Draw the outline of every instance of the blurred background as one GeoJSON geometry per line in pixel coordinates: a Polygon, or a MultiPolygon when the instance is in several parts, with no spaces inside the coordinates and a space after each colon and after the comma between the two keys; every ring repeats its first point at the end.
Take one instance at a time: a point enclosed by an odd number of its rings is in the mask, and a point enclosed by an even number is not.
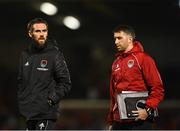
{"type": "Polygon", "coordinates": [[[114,44],[112,30],[119,24],[128,24],[135,28],[136,34],[136,39],[142,42],[145,50],[154,58],[156,62],[163,80],[166,92],[165,99],[160,105],[159,110],[159,117],[156,125],[158,129],[180,129],[180,85],[179,81],[180,65],[179,51],[180,47],[180,0],[0,0],[0,52],[0,129],[24,129],[25,124],[24,119],[20,116],[18,111],[16,94],[17,88],[17,77],[19,57],[22,50],[28,46],[26,27],[28,21],[36,17],[41,17],[47,20],[49,24],[49,33],[51,39],[56,39],[62,49],[71,74],[72,84],[72,89],[68,96],[63,100],[60,106],[60,116],[58,120],[57,129],[108,129],[105,121],[109,108],[109,82],[111,71],[111,65],[114,59],[114,55],[116,51],[114,44]]]}

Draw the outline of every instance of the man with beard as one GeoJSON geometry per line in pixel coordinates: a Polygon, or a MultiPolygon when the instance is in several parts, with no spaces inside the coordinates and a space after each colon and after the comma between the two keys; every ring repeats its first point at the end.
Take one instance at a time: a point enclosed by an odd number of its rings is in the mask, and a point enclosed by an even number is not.
{"type": "Polygon", "coordinates": [[[48,40],[48,22],[41,18],[35,18],[29,22],[27,26],[28,34],[31,39],[31,42],[26,50],[22,52],[20,59],[18,79],[18,100],[20,113],[26,118],[27,130],[38,130],[55,129],[55,124],[57,117],[58,109],[58,105],[61,100],[69,91],[71,87],[71,83],[69,71],[66,64],[63,54],[56,45],[52,42],[48,40]]]}

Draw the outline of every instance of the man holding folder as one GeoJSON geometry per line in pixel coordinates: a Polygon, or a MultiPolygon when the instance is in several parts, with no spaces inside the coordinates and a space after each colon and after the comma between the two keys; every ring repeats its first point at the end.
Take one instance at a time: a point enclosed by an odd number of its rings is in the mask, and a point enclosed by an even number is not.
{"type": "Polygon", "coordinates": [[[153,119],[149,119],[153,114],[154,110],[158,107],[159,103],[163,100],[164,96],[164,89],[162,81],[158,70],[156,66],[155,62],[152,57],[145,53],[141,44],[139,41],[135,41],[135,33],[132,27],[125,25],[121,25],[116,27],[114,31],[114,36],[115,44],[117,48],[118,52],[114,61],[112,65],[112,71],[110,85],[110,98],[111,96],[110,105],[110,109],[107,120],[110,129],[116,130],[117,129],[129,130],[130,129],[134,130],[145,129],[153,129],[153,119]],[[118,105],[117,96],[125,91],[148,92],[147,100],[143,103],[143,107],[139,108],[136,110],[132,110],[132,115],[135,116],[134,119],[123,119],[119,111],[122,108],[121,105],[118,105]]]}

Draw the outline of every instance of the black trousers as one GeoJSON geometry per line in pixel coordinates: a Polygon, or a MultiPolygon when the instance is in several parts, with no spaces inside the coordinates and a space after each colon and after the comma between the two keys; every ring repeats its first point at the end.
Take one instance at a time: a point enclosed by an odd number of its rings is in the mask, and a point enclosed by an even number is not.
{"type": "Polygon", "coordinates": [[[25,123],[28,124],[26,126],[27,130],[54,130],[55,128],[56,121],[54,120],[29,120],[25,123]]]}
{"type": "Polygon", "coordinates": [[[112,130],[153,130],[153,122],[151,121],[136,121],[132,122],[122,123],[114,121],[112,124],[112,130]]]}

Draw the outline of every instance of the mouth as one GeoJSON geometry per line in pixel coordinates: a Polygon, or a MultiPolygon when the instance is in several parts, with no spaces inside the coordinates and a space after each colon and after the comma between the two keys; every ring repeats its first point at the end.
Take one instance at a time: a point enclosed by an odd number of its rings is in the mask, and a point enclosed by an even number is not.
{"type": "Polygon", "coordinates": [[[45,39],[44,38],[40,38],[39,40],[38,38],[38,43],[40,44],[44,44],[45,43],[45,39]]]}
{"type": "Polygon", "coordinates": [[[116,46],[117,49],[118,47],[118,49],[122,47],[118,46],[116,46]]]}
{"type": "Polygon", "coordinates": [[[39,40],[46,40],[43,38],[39,38],[39,40]]]}
{"type": "Polygon", "coordinates": [[[117,46],[115,47],[119,50],[122,50],[121,46],[117,46]]]}

